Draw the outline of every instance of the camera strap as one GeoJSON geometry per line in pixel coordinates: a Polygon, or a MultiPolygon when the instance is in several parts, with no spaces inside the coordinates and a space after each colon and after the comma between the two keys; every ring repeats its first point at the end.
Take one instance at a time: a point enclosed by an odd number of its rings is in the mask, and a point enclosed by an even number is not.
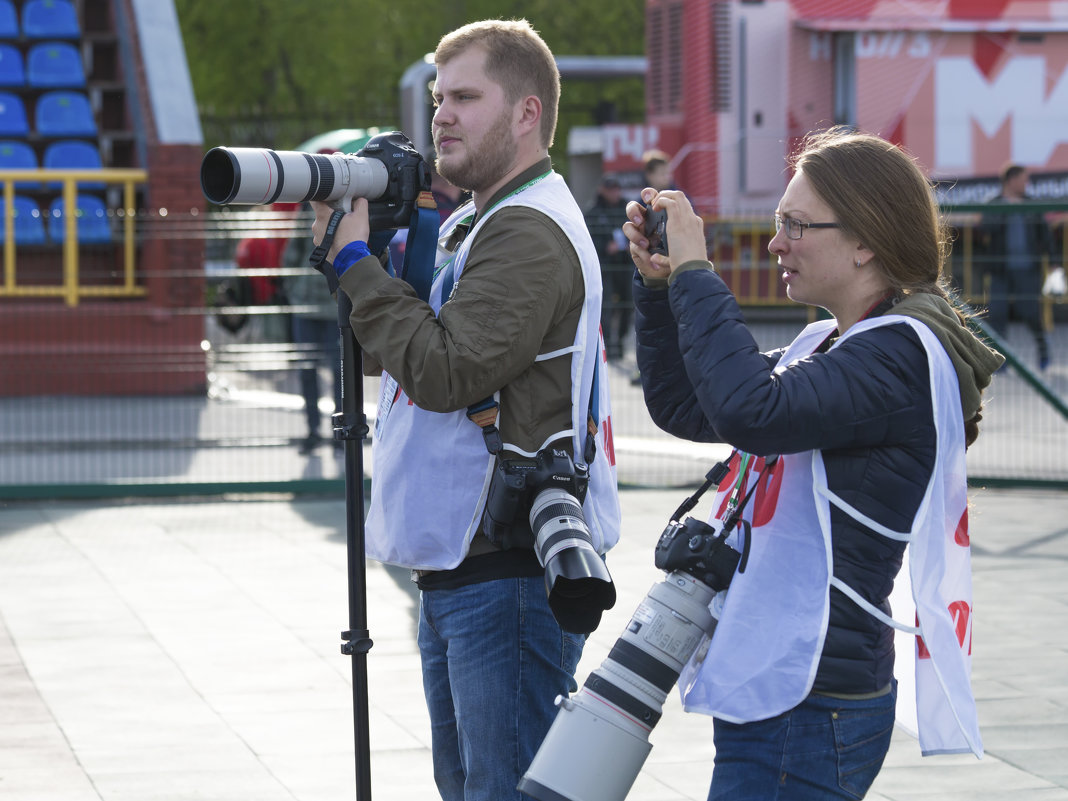
{"type": "Polygon", "coordinates": [[[755,461],[755,457],[734,448],[727,459],[717,463],[706,473],[704,482],[693,495],[685,499],[671,517],[671,522],[678,522],[683,516],[694,508],[703,494],[714,485],[719,487],[729,474],[729,463],[737,456],[739,460],[738,478],[728,498],[721,521],[722,525],[717,541],[725,541],[734,530],[740,526],[743,532],[741,554],[738,571],[744,573],[750,549],[751,535],[751,524],[741,517],[745,507],[758,486],[763,475],[773,467],[778,458],[777,454],[765,457],[764,469],[753,477],[752,483],[747,492],[742,496],[742,488],[751,461],[755,461]]]}
{"type": "Polygon", "coordinates": [[[491,396],[467,408],[467,416],[481,428],[486,446],[489,453],[494,456],[498,455],[503,448],[503,442],[496,425],[499,409],[499,403],[491,396]]]}
{"type": "MultiPolygon", "coordinates": [[[[503,442],[496,426],[500,405],[492,395],[479,402],[471,405],[467,409],[467,417],[481,427],[488,452],[492,455],[498,455],[503,448],[503,442]]],[[[587,419],[587,434],[582,455],[586,465],[591,464],[597,453],[596,436],[598,432],[597,413],[598,383],[599,367],[595,367],[587,419]]]]}
{"type": "Polygon", "coordinates": [[[401,272],[399,277],[411,285],[421,299],[429,302],[435,269],[435,259],[439,227],[441,220],[431,192],[421,192],[409,223],[401,272]]]}
{"type": "Polygon", "coordinates": [[[314,249],[309,258],[310,264],[326,278],[331,296],[338,291],[339,285],[339,280],[333,269],[326,264],[326,258],[332,245],[337,228],[345,213],[340,210],[335,210],[329,220],[322,240],[314,249]]]}
{"type": "MultiPolygon", "coordinates": [[[[421,192],[410,218],[403,261],[399,277],[411,285],[419,297],[428,302],[434,274],[434,261],[440,217],[431,192],[421,192]]],[[[339,289],[338,276],[326,265],[326,258],[333,243],[337,228],[345,212],[336,209],[330,217],[322,240],[314,249],[309,258],[311,265],[326,277],[331,295],[339,289]]],[[[372,254],[377,254],[386,249],[395,234],[396,229],[373,231],[369,237],[368,247],[372,254]]]]}

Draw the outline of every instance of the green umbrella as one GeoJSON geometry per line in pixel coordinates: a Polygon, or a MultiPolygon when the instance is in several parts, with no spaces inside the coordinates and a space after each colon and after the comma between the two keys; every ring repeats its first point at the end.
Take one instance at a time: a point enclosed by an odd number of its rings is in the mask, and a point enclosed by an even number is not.
{"type": "Polygon", "coordinates": [[[371,127],[364,129],[338,129],[316,135],[297,146],[294,150],[311,153],[317,153],[322,150],[331,150],[346,153],[354,153],[364,146],[371,137],[394,129],[390,128],[371,127]]]}

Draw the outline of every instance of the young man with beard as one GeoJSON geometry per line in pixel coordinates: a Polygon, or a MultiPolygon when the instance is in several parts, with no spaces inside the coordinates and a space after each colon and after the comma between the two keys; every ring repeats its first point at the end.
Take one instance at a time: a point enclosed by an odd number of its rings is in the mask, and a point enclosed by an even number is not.
{"type": "MultiPolygon", "coordinates": [[[[603,353],[599,335],[601,292],[598,258],[577,204],[548,157],[557,118],[559,76],[551,51],[526,21],[487,21],[469,24],[443,37],[436,51],[434,139],[440,176],[473,194],[441,227],[437,275],[427,303],[405,283],[387,275],[368,250],[367,203],[361,198],[340,222],[328,257],[353,305],[351,324],[361,346],[384,370],[374,437],[374,478],[367,524],[367,556],[411,568],[420,590],[419,645],[431,724],[435,779],[444,801],[520,799],[516,786],[554,718],[554,698],[575,690],[574,674],[585,636],[562,630],[548,607],[543,568],[532,548],[501,548],[487,537],[481,520],[495,461],[466,409],[492,395],[500,404],[497,420],[505,458],[531,457],[551,444],[583,462],[589,435],[595,446],[584,510],[594,547],[602,554],[618,540],[619,515],[603,353]],[[594,436],[586,424],[590,414],[601,424],[594,436]]],[[[313,233],[321,241],[332,211],[319,203],[313,233]]]]}

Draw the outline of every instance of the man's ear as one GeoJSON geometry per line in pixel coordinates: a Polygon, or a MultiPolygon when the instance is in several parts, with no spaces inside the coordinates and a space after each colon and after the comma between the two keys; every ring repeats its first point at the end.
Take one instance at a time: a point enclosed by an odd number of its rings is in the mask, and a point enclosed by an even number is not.
{"type": "Polygon", "coordinates": [[[533,130],[535,131],[539,128],[542,114],[542,105],[540,99],[534,95],[528,95],[523,99],[519,105],[519,111],[517,123],[519,127],[519,134],[526,134],[533,130]]]}

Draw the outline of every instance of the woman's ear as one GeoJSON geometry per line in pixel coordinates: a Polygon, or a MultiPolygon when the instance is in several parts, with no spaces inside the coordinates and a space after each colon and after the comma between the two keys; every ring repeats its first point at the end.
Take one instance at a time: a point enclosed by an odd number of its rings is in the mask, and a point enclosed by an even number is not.
{"type": "Polygon", "coordinates": [[[874,257],[874,253],[862,244],[858,243],[857,249],[854,258],[854,265],[859,268],[868,264],[874,257]]]}

